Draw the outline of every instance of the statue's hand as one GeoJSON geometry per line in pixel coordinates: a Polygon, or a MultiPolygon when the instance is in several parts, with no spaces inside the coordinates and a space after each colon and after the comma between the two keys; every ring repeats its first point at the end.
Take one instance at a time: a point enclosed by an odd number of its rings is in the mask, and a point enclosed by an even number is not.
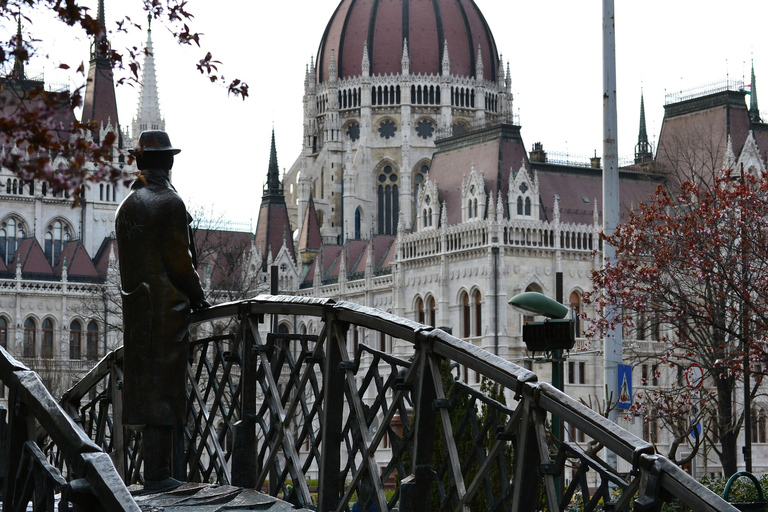
{"type": "Polygon", "coordinates": [[[212,307],[211,303],[204,299],[198,303],[193,305],[192,308],[193,311],[196,311],[212,307]]]}

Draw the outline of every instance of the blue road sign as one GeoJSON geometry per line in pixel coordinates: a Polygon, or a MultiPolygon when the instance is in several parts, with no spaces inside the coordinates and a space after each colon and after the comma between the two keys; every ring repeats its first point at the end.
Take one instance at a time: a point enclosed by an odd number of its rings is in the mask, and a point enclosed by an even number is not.
{"type": "Polygon", "coordinates": [[[618,366],[618,387],[619,391],[618,404],[618,408],[625,410],[630,408],[632,404],[632,366],[628,365],[620,364],[618,366]]]}

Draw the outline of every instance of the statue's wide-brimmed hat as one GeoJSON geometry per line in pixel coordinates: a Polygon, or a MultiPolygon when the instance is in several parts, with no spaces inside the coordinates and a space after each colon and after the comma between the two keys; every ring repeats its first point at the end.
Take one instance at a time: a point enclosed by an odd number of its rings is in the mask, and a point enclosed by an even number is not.
{"type": "Polygon", "coordinates": [[[167,132],[160,130],[147,130],[140,134],[138,147],[133,150],[134,153],[153,152],[170,152],[177,155],[181,150],[172,146],[167,132]]]}

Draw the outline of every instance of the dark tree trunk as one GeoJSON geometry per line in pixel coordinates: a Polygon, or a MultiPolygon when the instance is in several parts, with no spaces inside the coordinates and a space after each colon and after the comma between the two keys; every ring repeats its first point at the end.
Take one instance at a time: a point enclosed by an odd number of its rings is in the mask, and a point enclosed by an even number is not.
{"type": "Polygon", "coordinates": [[[734,385],[734,381],[732,377],[728,377],[715,380],[716,384],[718,405],[718,426],[721,448],[720,459],[723,469],[723,473],[725,477],[729,477],[737,471],[737,448],[738,430],[736,427],[733,411],[733,405],[732,401],[734,385]]]}

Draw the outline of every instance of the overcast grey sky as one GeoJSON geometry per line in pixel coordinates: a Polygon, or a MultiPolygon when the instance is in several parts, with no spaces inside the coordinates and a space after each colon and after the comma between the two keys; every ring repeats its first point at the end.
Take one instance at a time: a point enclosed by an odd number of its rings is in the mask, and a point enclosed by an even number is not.
{"type": "MultiPolygon", "coordinates": [[[[165,27],[152,27],[162,110],[173,144],[183,150],[176,160],[174,183],[190,204],[201,205],[230,220],[255,224],[269,157],[270,131],[275,128],[280,168],[289,168],[300,153],[302,133],[302,99],[305,67],[316,53],[321,36],[338,0],[301,0],[261,2],[189,0],[188,9],[196,16],[192,29],[204,33],[202,50],[177,47],[165,27]],[[239,78],[251,85],[250,97],[243,102],[206,81],[193,66],[209,49],[222,63],[221,70],[227,78],[239,78]]],[[[638,133],[640,92],[644,91],[649,136],[654,143],[660,133],[665,94],[726,80],[749,80],[750,59],[754,59],[757,82],[762,85],[764,109],[768,115],[768,52],[759,27],[768,22],[768,1],[746,0],[733,9],[711,0],[616,0],[618,131],[619,157],[632,156],[638,133]]],[[[602,64],[601,45],[602,3],[597,0],[475,0],[491,27],[503,59],[510,62],[515,113],[519,113],[524,141],[528,147],[540,140],[549,151],[588,156],[602,151],[602,64]]],[[[88,59],[88,40],[74,38],[72,31],[41,23],[30,28],[52,57],[46,68],[46,79],[64,81],[68,78],[53,70],[60,59],[75,67],[88,59]]],[[[127,13],[147,27],[140,0],[105,0],[108,26],[121,15],[127,13]]],[[[127,85],[118,88],[120,123],[127,128],[136,111],[138,90],[127,85]]],[[[146,33],[135,33],[129,38],[113,36],[113,46],[119,48],[145,41],[146,33]]]]}

